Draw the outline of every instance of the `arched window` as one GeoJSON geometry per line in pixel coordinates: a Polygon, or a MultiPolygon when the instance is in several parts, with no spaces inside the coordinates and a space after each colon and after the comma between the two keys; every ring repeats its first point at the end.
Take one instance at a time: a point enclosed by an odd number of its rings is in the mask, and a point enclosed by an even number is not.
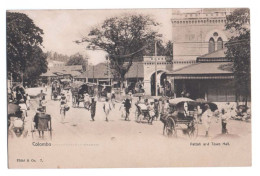
{"type": "Polygon", "coordinates": [[[210,38],[209,43],[209,51],[208,49],[209,53],[211,53],[215,51],[215,42],[213,38],[210,38]]]}
{"type": "Polygon", "coordinates": [[[217,50],[223,49],[223,41],[221,37],[219,37],[217,41],[217,50]]]}

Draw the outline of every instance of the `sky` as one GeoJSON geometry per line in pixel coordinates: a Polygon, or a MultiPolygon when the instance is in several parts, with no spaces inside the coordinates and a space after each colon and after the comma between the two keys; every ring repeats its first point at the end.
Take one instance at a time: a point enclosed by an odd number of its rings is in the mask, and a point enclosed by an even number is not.
{"type": "Polygon", "coordinates": [[[34,23],[44,31],[43,40],[44,51],[50,51],[57,52],[63,54],[71,55],[76,53],[80,53],[89,57],[89,62],[95,65],[101,62],[104,62],[106,54],[104,51],[98,51],[86,50],[86,44],[77,45],[74,41],[78,40],[87,35],[91,28],[101,23],[107,18],[120,15],[126,13],[135,14],[139,13],[149,15],[161,24],[156,30],[163,35],[162,39],[165,41],[172,40],[171,33],[171,19],[172,9],[129,9],[125,10],[119,9],[116,10],[23,10],[18,12],[27,14],[34,22],[34,23]]]}

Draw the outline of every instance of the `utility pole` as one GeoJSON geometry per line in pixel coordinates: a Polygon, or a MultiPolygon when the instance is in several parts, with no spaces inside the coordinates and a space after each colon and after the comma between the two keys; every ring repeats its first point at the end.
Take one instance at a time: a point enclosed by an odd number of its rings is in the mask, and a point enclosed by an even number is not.
{"type": "Polygon", "coordinates": [[[93,69],[93,84],[94,82],[94,65],[92,65],[93,69]]]}
{"type": "Polygon", "coordinates": [[[155,41],[155,96],[157,96],[157,41],[155,41]]]}

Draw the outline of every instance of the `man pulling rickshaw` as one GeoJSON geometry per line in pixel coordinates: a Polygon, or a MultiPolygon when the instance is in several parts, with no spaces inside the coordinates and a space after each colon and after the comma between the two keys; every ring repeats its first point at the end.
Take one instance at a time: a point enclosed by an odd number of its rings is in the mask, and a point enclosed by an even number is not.
{"type": "Polygon", "coordinates": [[[139,98],[140,102],[139,100],[135,105],[136,105],[136,120],[138,123],[142,121],[143,120],[147,120],[148,124],[152,124],[153,121],[155,116],[154,109],[149,102],[148,98],[150,98],[151,100],[152,97],[143,96],[144,100],[144,102],[141,101],[141,98],[139,98]]]}
{"type": "Polygon", "coordinates": [[[50,138],[51,140],[52,136],[52,130],[51,117],[48,113],[47,115],[45,111],[42,107],[38,107],[37,110],[37,111],[33,119],[33,126],[32,133],[32,137],[34,137],[34,132],[38,131],[39,137],[40,138],[44,138],[44,132],[47,131],[49,132],[50,138]]]}

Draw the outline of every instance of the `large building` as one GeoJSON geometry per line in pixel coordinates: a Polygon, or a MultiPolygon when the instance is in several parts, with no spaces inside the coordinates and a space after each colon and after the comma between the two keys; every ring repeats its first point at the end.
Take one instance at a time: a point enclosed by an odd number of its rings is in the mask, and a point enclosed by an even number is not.
{"type": "Polygon", "coordinates": [[[44,82],[49,84],[55,79],[68,79],[72,80],[76,77],[80,75],[83,71],[82,65],[78,65],[64,66],[58,65],[60,66],[50,67],[48,68],[47,72],[42,74],[41,77],[44,82]]]}
{"type": "MultiPolygon", "coordinates": [[[[194,70],[190,73],[200,74],[201,69],[211,68],[205,65],[213,66],[216,68],[212,73],[215,71],[216,75],[214,77],[210,77],[206,74],[211,74],[210,70],[203,72],[204,76],[207,75],[209,80],[218,79],[219,83],[228,82],[234,77],[229,77],[225,81],[222,76],[222,70],[218,70],[217,66],[222,65],[218,62],[222,61],[226,64],[225,62],[231,62],[225,59],[224,46],[231,34],[225,30],[226,16],[231,13],[231,9],[203,9],[192,12],[188,12],[184,9],[179,10],[173,9],[171,22],[172,26],[173,58],[169,58],[161,56],[145,56],[143,61],[144,73],[144,87],[147,94],[156,95],[155,83],[156,81],[158,95],[163,86],[165,88],[165,78],[171,85],[171,93],[176,96],[180,96],[181,92],[189,92],[193,98],[203,98],[207,99],[208,94],[211,101],[221,101],[221,98],[210,97],[212,95],[212,91],[201,85],[206,85],[205,80],[199,80],[203,77],[187,77],[187,75],[180,76],[180,73],[186,73],[179,70],[184,69],[188,73],[190,68],[194,70]],[[203,67],[194,68],[196,65],[204,65],[203,67]],[[155,72],[157,71],[157,77],[155,82],[155,72]],[[201,83],[199,90],[196,86],[201,83]],[[179,73],[177,78],[176,70],[179,73]],[[198,59],[204,55],[203,59],[198,59]],[[205,64],[198,64],[203,62],[205,64]]],[[[221,93],[217,93],[219,97],[221,93]]]]}
{"type": "Polygon", "coordinates": [[[172,84],[173,91],[177,97],[184,93],[189,93],[191,98],[195,99],[198,98],[203,98],[210,101],[219,102],[236,101],[234,85],[234,76],[231,67],[232,62],[225,57],[226,48],[224,46],[231,34],[225,30],[226,16],[231,13],[231,9],[202,9],[194,13],[184,13],[174,10],[172,16],[172,34],[174,46],[173,49],[173,72],[167,72],[167,78],[172,84]]]}
{"type": "MultiPolygon", "coordinates": [[[[172,25],[173,57],[157,56],[144,56],[143,61],[134,62],[130,69],[126,75],[125,87],[134,86],[138,82],[142,82],[146,94],[154,96],[155,95],[166,94],[170,96],[180,97],[184,92],[190,94],[191,99],[203,98],[210,101],[217,102],[231,102],[236,101],[236,96],[234,85],[234,75],[232,71],[232,60],[225,58],[225,50],[226,52],[225,44],[231,35],[228,31],[225,30],[226,16],[230,14],[233,9],[203,9],[191,12],[184,9],[180,10],[173,9],[172,13],[172,17],[171,21],[172,25]]],[[[106,63],[101,63],[95,66],[88,66],[87,71],[73,77],[74,79],[86,82],[94,82],[100,84],[115,85],[117,80],[113,79],[113,75],[109,71],[109,69],[106,63]]]]}
{"type": "Polygon", "coordinates": [[[223,48],[225,43],[229,39],[230,33],[225,30],[226,16],[230,14],[230,9],[203,9],[192,13],[182,13],[177,10],[173,10],[172,19],[172,39],[174,44],[173,51],[174,60],[183,61],[196,60],[196,58],[202,55],[210,53],[223,48]]]}

